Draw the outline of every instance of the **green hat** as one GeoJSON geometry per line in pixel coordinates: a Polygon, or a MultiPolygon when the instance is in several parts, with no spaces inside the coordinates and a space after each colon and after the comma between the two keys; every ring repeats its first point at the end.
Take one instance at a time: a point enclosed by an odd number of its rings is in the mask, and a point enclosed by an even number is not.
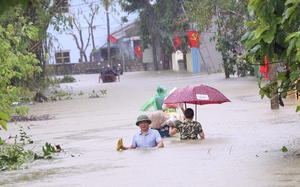
{"type": "Polygon", "coordinates": [[[137,119],[136,125],[139,126],[139,122],[146,121],[148,121],[150,125],[151,123],[151,121],[147,115],[140,115],[137,119]]]}

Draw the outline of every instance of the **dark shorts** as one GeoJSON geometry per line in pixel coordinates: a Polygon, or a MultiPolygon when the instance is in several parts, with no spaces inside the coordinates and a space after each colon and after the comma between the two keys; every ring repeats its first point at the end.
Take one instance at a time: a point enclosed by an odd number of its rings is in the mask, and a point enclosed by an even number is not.
{"type": "Polygon", "coordinates": [[[167,125],[161,128],[162,129],[157,129],[160,134],[162,138],[165,137],[170,137],[169,132],[169,126],[167,125]]]}

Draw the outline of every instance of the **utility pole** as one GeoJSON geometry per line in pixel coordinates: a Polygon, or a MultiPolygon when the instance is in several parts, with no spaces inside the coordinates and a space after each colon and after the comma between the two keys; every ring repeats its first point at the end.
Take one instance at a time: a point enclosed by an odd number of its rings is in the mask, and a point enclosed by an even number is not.
{"type": "Polygon", "coordinates": [[[125,71],[125,65],[124,54],[123,41],[125,34],[124,36],[123,23],[121,22],[122,35],[121,40],[121,48],[122,62],[122,67],[124,73],[125,71]]]}
{"type": "Polygon", "coordinates": [[[110,65],[112,67],[110,55],[110,30],[109,17],[108,6],[105,7],[106,12],[107,24],[107,47],[108,61],[108,65],[110,65]]]}
{"type": "MultiPolygon", "coordinates": [[[[113,18],[119,23],[120,23],[122,32],[121,31],[122,35],[120,39],[121,39],[120,48],[120,50],[122,58],[122,68],[124,73],[125,69],[125,64],[124,51],[123,40],[125,35],[124,32],[123,23],[122,21],[120,22],[112,13],[113,18]]],[[[107,13],[109,13],[108,11],[107,13]]]]}

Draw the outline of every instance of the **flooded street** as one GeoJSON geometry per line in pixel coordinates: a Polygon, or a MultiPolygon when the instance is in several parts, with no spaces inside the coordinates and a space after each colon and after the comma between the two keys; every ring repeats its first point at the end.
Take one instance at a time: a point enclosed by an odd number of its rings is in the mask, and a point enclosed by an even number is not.
{"type": "MultiPolygon", "coordinates": [[[[53,159],[38,160],[28,164],[29,169],[25,170],[2,172],[0,178],[0,186],[12,187],[19,186],[42,187],[65,186],[79,187],[102,186],[211,186],[222,187],[226,186],[261,187],[269,187],[280,186],[289,187],[298,186],[300,182],[300,158],[291,157],[300,147],[300,116],[295,110],[300,101],[291,96],[283,100],[285,106],[277,110],[270,110],[270,102],[268,98],[260,99],[256,77],[234,77],[226,80],[224,74],[201,75],[197,74],[167,72],[128,72],[121,76],[121,82],[109,83],[98,83],[98,74],[74,75],[78,82],[60,85],[62,88],[71,90],[76,96],[69,100],[41,103],[29,106],[31,115],[41,115],[48,114],[56,118],[50,120],[13,123],[8,123],[8,132],[1,132],[1,138],[5,138],[19,133],[19,124],[30,129],[23,128],[35,143],[26,147],[40,153],[46,142],[53,143],[59,143],[66,152],[55,155],[53,159]],[[219,104],[197,106],[197,119],[202,125],[206,139],[193,141],[180,141],[178,134],[168,138],[163,138],[165,148],[159,149],[116,151],[117,140],[122,137],[125,147],[130,145],[133,134],[140,129],[134,124],[139,115],[153,113],[153,108],[149,111],[144,112],[140,111],[141,106],[149,99],[155,96],[156,88],[159,83],[170,91],[175,87],[179,88],[189,85],[205,84],[220,90],[231,102],[219,104]],[[102,98],[89,98],[90,93],[107,89],[107,95],[102,98]],[[287,146],[288,152],[280,151],[283,146],[287,146]],[[85,95],[78,95],[81,90],[85,95]]],[[[187,106],[195,109],[194,105],[187,106]]]]}

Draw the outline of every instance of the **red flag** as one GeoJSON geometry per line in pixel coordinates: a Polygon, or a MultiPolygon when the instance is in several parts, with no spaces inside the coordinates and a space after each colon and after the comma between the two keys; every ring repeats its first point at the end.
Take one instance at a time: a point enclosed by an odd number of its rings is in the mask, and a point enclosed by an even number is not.
{"type": "Polygon", "coordinates": [[[175,30],[174,33],[174,51],[176,51],[177,47],[181,44],[181,40],[177,33],[176,32],[175,30]]]}
{"type": "Polygon", "coordinates": [[[199,43],[200,35],[198,31],[194,30],[188,30],[186,31],[187,33],[188,41],[191,48],[193,47],[197,48],[199,47],[199,43]]]}
{"type": "Polygon", "coordinates": [[[138,58],[142,58],[142,56],[141,45],[140,45],[136,47],[135,46],[134,50],[136,53],[138,57],[138,58]]]}
{"type": "Polygon", "coordinates": [[[262,67],[261,65],[259,72],[260,70],[260,73],[264,74],[264,78],[267,79],[268,79],[269,71],[269,64],[267,56],[264,57],[264,63],[265,63],[262,67]]]}
{"type": "Polygon", "coordinates": [[[117,39],[118,38],[113,37],[115,36],[110,35],[109,38],[110,36],[110,40],[112,43],[116,43],[117,39]]]}

